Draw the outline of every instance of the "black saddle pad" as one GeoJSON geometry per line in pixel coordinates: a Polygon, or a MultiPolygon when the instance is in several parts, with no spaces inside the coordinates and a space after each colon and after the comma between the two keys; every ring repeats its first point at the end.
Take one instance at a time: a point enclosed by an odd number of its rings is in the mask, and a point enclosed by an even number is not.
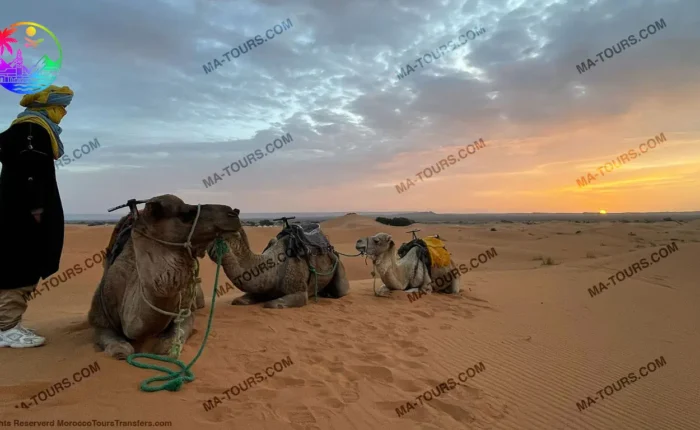
{"type": "Polygon", "coordinates": [[[282,230],[276,237],[279,241],[286,238],[287,248],[286,247],[287,254],[293,257],[308,257],[312,255],[323,255],[333,253],[333,247],[321,230],[320,224],[316,223],[294,224],[289,227],[282,230]]]}
{"type": "Polygon", "coordinates": [[[415,239],[403,244],[399,247],[398,252],[399,258],[403,258],[413,247],[418,247],[418,256],[419,260],[425,264],[427,268],[429,274],[432,278],[431,267],[432,269],[432,263],[429,250],[426,244],[423,240],[419,239],[415,239]]]}
{"type": "Polygon", "coordinates": [[[111,266],[116,259],[123,250],[130,236],[131,231],[133,227],[134,221],[133,217],[130,213],[125,223],[121,226],[120,230],[116,234],[116,239],[111,249],[107,251],[106,256],[107,264],[111,266]]]}

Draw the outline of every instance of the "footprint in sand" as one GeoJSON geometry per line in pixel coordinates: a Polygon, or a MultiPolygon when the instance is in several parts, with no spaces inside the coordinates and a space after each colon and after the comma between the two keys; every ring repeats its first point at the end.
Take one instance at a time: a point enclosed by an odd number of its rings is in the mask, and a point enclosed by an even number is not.
{"type": "Polygon", "coordinates": [[[434,312],[428,312],[420,310],[412,310],[411,312],[424,318],[431,318],[435,316],[434,312]]]}
{"type": "MultiPolygon", "coordinates": [[[[294,411],[289,413],[289,418],[293,427],[295,428],[305,429],[309,428],[308,425],[314,424],[317,422],[312,412],[308,408],[304,407],[300,407],[294,411]]],[[[314,426],[312,427],[319,428],[314,426]]]]}
{"type": "Polygon", "coordinates": [[[454,405],[438,399],[434,399],[428,404],[437,410],[445,413],[451,416],[456,422],[470,423],[474,422],[476,419],[475,415],[467,409],[460,406],[454,405]]]}
{"type": "Polygon", "coordinates": [[[344,363],[339,361],[337,362],[332,362],[328,364],[328,369],[333,372],[336,373],[344,371],[344,363]]]}
{"type": "Polygon", "coordinates": [[[323,402],[331,408],[336,409],[342,409],[345,407],[345,403],[333,397],[331,397],[325,396],[327,397],[323,397],[323,402]]]}
{"type": "Polygon", "coordinates": [[[386,355],[378,353],[374,352],[376,353],[368,353],[360,356],[360,359],[364,362],[370,362],[374,363],[379,362],[383,362],[387,360],[387,359],[386,355]]]}
{"type": "Polygon", "coordinates": [[[410,379],[412,380],[405,379],[407,380],[397,380],[396,382],[396,386],[397,386],[401,389],[406,392],[411,393],[419,392],[423,387],[418,385],[415,381],[415,380],[410,379]]]}
{"type": "Polygon", "coordinates": [[[377,366],[349,366],[349,369],[363,375],[372,380],[378,380],[391,383],[394,379],[392,372],[389,368],[385,367],[377,366]]]}
{"type": "Polygon", "coordinates": [[[341,392],[341,396],[342,400],[346,403],[354,403],[359,400],[359,393],[356,392],[358,391],[350,390],[345,390],[341,392]]]}
{"type": "Polygon", "coordinates": [[[284,377],[275,375],[275,377],[270,379],[275,381],[279,381],[285,386],[301,387],[306,385],[306,381],[302,379],[295,378],[289,377],[284,377]]]}

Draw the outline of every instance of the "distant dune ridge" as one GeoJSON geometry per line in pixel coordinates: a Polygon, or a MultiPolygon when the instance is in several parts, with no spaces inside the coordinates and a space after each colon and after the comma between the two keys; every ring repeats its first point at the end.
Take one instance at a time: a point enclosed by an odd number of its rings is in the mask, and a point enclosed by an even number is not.
{"type": "MultiPolygon", "coordinates": [[[[351,284],[350,295],[337,300],[323,298],[300,309],[271,310],[255,306],[232,307],[229,302],[243,293],[224,286],[231,283],[222,272],[218,281],[224,293],[217,300],[212,335],[193,370],[197,378],[177,393],[141,393],[137,384],[158,373],[132,367],[95,351],[85,317],[102,270],[90,269],[31,299],[24,323],[47,337],[47,346],[24,350],[0,349],[2,420],[71,420],[173,421],[173,429],[427,429],[695,429],[700,421],[700,409],[691,393],[697,392],[700,334],[698,330],[700,214],[620,214],[643,222],[622,222],[613,214],[380,214],[415,219],[438,217],[440,224],[417,223],[409,227],[392,227],[375,222],[377,214],[347,213],[320,223],[337,251],[355,255],[355,240],[381,232],[390,233],[398,246],[412,237],[405,231],[420,228],[419,237],[440,234],[456,263],[465,263],[486,249],[496,248],[498,257],[460,277],[462,292],[456,297],[433,294],[411,301],[405,292],[393,292],[389,298],[377,298],[372,291],[372,263],[362,258],[342,258],[351,284]],[[589,289],[674,241],[678,250],[592,298],[589,289]],[[30,396],[57,384],[87,364],[98,361],[100,371],[34,406],[30,396]],[[295,364],[258,384],[249,383],[251,376],[287,356],[295,364]],[[236,385],[241,393],[208,411],[203,406],[212,396],[224,397],[236,385]],[[623,385],[621,378],[631,373],[637,378],[623,385]],[[470,224],[444,224],[453,218],[470,224]],[[16,408],[22,401],[31,409],[16,408]]],[[[114,226],[68,225],[60,273],[103,250],[114,226]]],[[[196,312],[195,333],[185,346],[180,360],[190,363],[202,341],[213,290],[215,264],[202,258],[200,270],[208,306],[196,312]]],[[[252,249],[259,253],[280,229],[245,227],[252,249]]]]}

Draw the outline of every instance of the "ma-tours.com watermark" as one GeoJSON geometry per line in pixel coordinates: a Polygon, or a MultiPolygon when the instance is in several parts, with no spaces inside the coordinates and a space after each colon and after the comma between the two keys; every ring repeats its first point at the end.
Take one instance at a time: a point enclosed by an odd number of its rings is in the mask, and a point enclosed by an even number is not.
{"type": "Polygon", "coordinates": [[[446,43],[441,45],[435,50],[425,54],[421,57],[417,58],[414,63],[414,67],[407,63],[406,68],[402,67],[397,75],[398,81],[406,77],[420,67],[420,69],[424,67],[423,62],[429,65],[433,61],[445,56],[448,51],[451,52],[465,45],[468,41],[473,40],[478,36],[483,35],[486,31],[483,27],[467,31],[458,35],[457,40],[451,40],[446,43]]]}
{"type": "Polygon", "coordinates": [[[280,149],[289,143],[293,141],[291,134],[287,133],[264,146],[265,152],[261,149],[257,149],[253,152],[248,154],[246,157],[233,162],[222,169],[222,173],[221,177],[216,171],[213,176],[209,176],[202,181],[206,189],[211,186],[224,179],[224,174],[230,177],[232,173],[236,173],[254,163],[255,161],[260,160],[270,154],[274,153],[276,149],[280,149]]]}
{"type": "Polygon", "coordinates": [[[480,373],[485,372],[485,366],[482,361],[462,372],[457,375],[457,381],[453,378],[448,378],[447,380],[426,391],[415,398],[419,402],[413,401],[408,401],[399,408],[394,408],[399,418],[412,410],[424,405],[424,399],[426,403],[442,395],[459,386],[464,386],[461,382],[467,382],[468,378],[473,378],[480,373]]]}
{"type": "Polygon", "coordinates": [[[608,396],[612,396],[615,392],[620,391],[628,385],[630,385],[654,372],[667,364],[666,360],[662,355],[660,357],[639,368],[638,372],[631,372],[626,376],[621,378],[609,385],[597,391],[595,397],[590,396],[576,403],[579,413],[596,404],[597,401],[606,399],[603,393],[608,396]]]}
{"type": "Polygon", "coordinates": [[[89,140],[89,144],[84,144],[79,148],[73,149],[73,157],[71,158],[68,154],[64,154],[60,159],[54,160],[55,168],[57,171],[59,168],[59,166],[64,167],[74,162],[86,155],[90,153],[95,149],[100,148],[100,144],[97,138],[94,138],[94,142],[89,140]]]}
{"type": "Polygon", "coordinates": [[[223,403],[223,400],[230,400],[237,396],[241,393],[253,388],[256,383],[261,383],[272,377],[277,373],[281,372],[286,368],[291,366],[294,364],[289,355],[288,356],[268,367],[262,372],[258,372],[235,385],[233,385],[222,393],[225,397],[214,396],[202,404],[205,411],[209,411],[215,408],[219,405],[223,403]]]}
{"type": "Polygon", "coordinates": [[[650,255],[651,262],[647,261],[646,257],[640,259],[639,261],[632,264],[627,268],[620,270],[614,275],[607,278],[609,282],[605,283],[601,281],[598,285],[588,289],[591,298],[592,298],[608,289],[611,285],[615,286],[617,282],[621,282],[631,277],[645,269],[667,257],[672,253],[678,250],[678,247],[674,241],[672,244],[661,248],[650,255]]]}
{"type": "MultiPolygon", "coordinates": [[[[642,142],[639,146],[639,153],[633,148],[617,157],[617,165],[615,162],[616,160],[612,160],[597,168],[597,169],[601,176],[605,175],[604,170],[609,173],[636,158],[646,153],[651,149],[655,149],[657,145],[667,140],[663,132],[653,138],[648,139],[647,142],[642,142]]],[[[588,176],[581,176],[581,178],[575,180],[579,188],[584,187],[592,183],[593,181],[598,179],[598,173],[594,174],[588,173],[588,176]]]]}
{"type": "Polygon", "coordinates": [[[266,30],[264,40],[261,35],[257,35],[246,42],[239,45],[224,53],[220,61],[215,58],[212,66],[212,62],[208,62],[208,66],[204,63],[203,68],[206,74],[208,74],[222,65],[227,61],[232,62],[232,58],[235,59],[268,41],[273,39],[277,33],[277,35],[281,34],[286,30],[291,29],[293,26],[291,19],[290,18],[274,26],[270,29],[266,30]]]}
{"type": "MultiPolygon", "coordinates": [[[[235,285],[241,285],[241,280],[248,282],[264,273],[267,270],[269,270],[284,262],[289,258],[293,258],[292,252],[289,248],[284,251],[277,254],[275,258],[270,257],[256,266],[246,270],[240,275],[232,280],[235,285]]],[[[220,297],[219,291],[217,287],[217,297],[220,297]]],[[[222,295],[229,291],[228,289],[220,295],[222,295]]]]}
{"type": "MultiPolygon", "coordinates": [[[[494,247],[489,249],[475,257],[470,259],[470,267],[465,264],[459,264],[457,268],[453,269],[445,274],[432,279],[429,285],[434,289],[440,290],[445,286],[449,284],[452,280],[460,277],[464,274],[479,267],[480,263],[483,264],[494,258],[498,255],[494,247]]],[[[415,301],[428,294],[420,290],[417,292],[407,293],[409,302],[415,301]]]]}
{"type": "MultiPolygon", "coordinates": [[[[587,60],[576,66],[577,71],[581,74],[593,67],[597,65],[598,61],[604,62],[603,56],[609,59],[613,57],[615,54],[619,54],[625,49],[637,44],[639,42],[635,35],[631,35],[624,39],[623,39],[615,45],[600,52],[595,55],[599,58],[594,61],[589,58],[587,60]]],[[[660,21],[656,21],[638,32],[639,36],[642,40],[646,40],[649,36],[666,27],[666,23],[662,17],[660,21]]]]}
{"type": "MultiPolygon", "coordinates": [[[[464,159],[470,154],[474,154],[478,150],[486,147],[485,143],[481,137],[478,141],[474,141],[474,144],[467,145],[457,151],[457,157],[452,154],[442,159],[433,166],[429,166],[416,174],[417,179],[416,182],[421,181],[422,183],[424,175],[426,179],[430,178],[435,174],[437,174],[464,159]]],[[[402,181],[399,185],[395,186],[398,193],[400,194],[405,191],[409,190],[411,186],[417,185],[409,178],[408,178],[405,185],[402,181]]]]}
{"type": "Polygon", "coordinates": [[[95,254],[84,261],[84,266],[77,262],[73,267],[65,270],[61,273],[56,275],[52,275],[49,279],[42,282],[40,287],[37,285],[33,292],[24,295],[25,302],[28,302],[43,294],[42,292],[47,292],[51,290],[51,287],[56,287],[92,268],[100,265],[106,257],[106,253],[103,249],[101,252],[95,254]]]}
{"type": "Polygon", "coordinates": [[[59,393],[81,382],[101,370],[97,360],[94,363],[87,366],[72,374],[70,379],[67,377],[45,389],[30,397],[31,402],[27,403],[23,401],[19,404],[14,407],[28,409],[39,404],[40,402],[44,402],[51,398],[55,397],[59,393]]]}

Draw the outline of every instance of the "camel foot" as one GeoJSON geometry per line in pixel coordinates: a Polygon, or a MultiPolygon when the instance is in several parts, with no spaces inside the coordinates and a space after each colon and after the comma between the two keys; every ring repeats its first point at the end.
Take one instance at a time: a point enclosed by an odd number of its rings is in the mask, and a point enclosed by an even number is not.
{"type": "Polygon", "coordinates": [[[301,307],[307,304],[308,297],[306,292],[299,292],[286,295],[280,298],[269,301],[264,304],[264,308],[270,308],[279,309],[286,308],[301,307]]]}
{"type": "Polygon", "coordinates": [[[458,295],[460,291],[460,287],[458,282],[455,280],[444,292],[444,293],[458,295]]]}
{"type": "Polygon", "coordinates": [[[382,297],[390,297],[390,289],[385,285],[383,285],[377,290],[376,295],[382,297]]]}
{"type": "MultiPolygon", "coordinates": [[[[166,356],[172,356],[170,352],[177,335],[177,330],[175,322],[173,320],[164,332],[158,335],[156,343],[152,347],[150,352],[156,354],[166,356]]],[[[181,330],[183,331],[182,338],[183,347],[189,338],[192,332],[194,325],[194,314],[191,314],[188,318],[183,321],[181,325],[181,330]]]]}
{"type": "Polygon", "coordinates": [[[245,293],[244,295],[236,298],[231,302],[231,305],[250,305],[254,304],[259,303],[263,300],[257,295],[249,293],[245,293]]]}
{"type": "Polygon", "coordinates": [[[105,353],[110,356],[118,360],[124,360],[130,355],[134,353],[135,351],[133,347],[130,343],[126,342],[120,342],[116,343],[109,343],[105,349],[105,353]]]}
{"type": "Polygon", "coordinates": [[[128,340],[121,334],[111,329],[107,328],[95,327],[95,342],[98,347],[105,351],[108,356],[113,357],[119,360],[124,360],[131,354],[135,352],[134,348],[128,340]]]}

